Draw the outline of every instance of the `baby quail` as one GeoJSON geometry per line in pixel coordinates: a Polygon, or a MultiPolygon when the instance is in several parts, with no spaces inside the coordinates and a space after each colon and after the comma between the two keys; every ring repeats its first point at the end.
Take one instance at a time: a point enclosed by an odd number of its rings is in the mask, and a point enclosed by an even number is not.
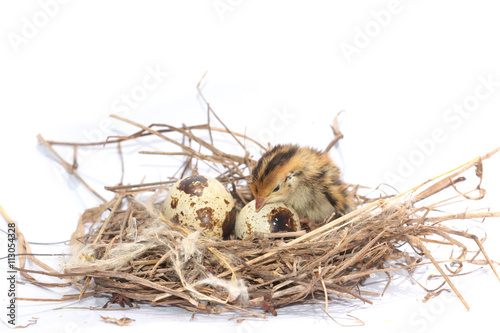
{"type": "Polygon", "coordinates": [[[353,208],[353,201],[347,185],[341,181],[339,169],[329,156],[325,153],[312,148],[288,144],[286,145],[278,145],[264,153],[253,170],[249,185],[255,198],[257,211],[267,203],[284,202],[292,206],[303,221],[308,221],[314,224],[322,222],[335,211],[342,216],[353,208]]]}

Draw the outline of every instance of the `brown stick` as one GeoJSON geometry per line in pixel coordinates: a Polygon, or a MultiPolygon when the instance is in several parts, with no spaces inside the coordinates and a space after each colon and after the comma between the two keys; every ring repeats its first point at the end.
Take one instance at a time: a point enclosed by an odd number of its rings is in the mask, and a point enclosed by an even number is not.
{"type": "Polygon", "coordinates": [[[409,241],[415,246],[419,248],[431,261],[445,280],[469,312],[470,308],[470,307],[465,300],[458,290],[447,275],[434,258],[429,251],[417,237],[409,236],[408,237],[409,241]]]}
{"type": "Polygon", "coordinates": [[[334,119],[333,123],[331,126],[334,136],[334,138],[328,145],[325,149],[325,152],[328,153],[331,149],[333,147],[342,139],[344,138],[344,134],[340,131],[338,123],[338,118],[343,111],[340,111],[336,116],[334,119]]]}
{"type": "Polygon", "coordinates": [[[38,133],[37,138],[37,139],[55,155],[57,161],[65,168],[68,173],[72,174],[89,190],[97,197],[104,202],[108,201],[100,195],[86,183],[86,182],[77,172],[74,164],[72,165],[66,162],[43,137],[39,134],[38,133]]]}

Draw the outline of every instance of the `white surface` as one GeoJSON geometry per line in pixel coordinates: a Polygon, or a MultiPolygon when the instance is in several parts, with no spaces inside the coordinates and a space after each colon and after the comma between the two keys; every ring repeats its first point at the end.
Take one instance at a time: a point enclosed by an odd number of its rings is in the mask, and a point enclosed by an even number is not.
{"type": "MultiPolygon", "coordinates": [[[[345,110],[341,126],[345,136],[337,159],[345,171],[345,180],[373,186],[388,182],[403,191],[499,146],[500,64],[498,5],[493,1],[360,1],[352,2],[244,1],[240,0],[180,1],[68,1],[44,0],[1,3],[0,8],[1,36],[0,97],[0,204],[18,223],[29,241],[51,242],[69,239],[81,212],[98,202],[49,158],[34,137],[39,133],[52,140],[85,141],[100,139],[117,132],[127,135],[137,129],[106,117],[115,112],[140,123],[199,124],[206,122],[206,108],[197,96],[196,85],[205,71],[210,71],[204,82],[204,93],[219,116],[235,131],[244,132],[266,143],[295,142],[323,148],[332,137],[329,125],[338,111],[345,110]],[[357,51],[346,57],[347,43],[357,51]],[[127,106],[126,95],[137,94],[127,106]],[[369,37],[359,32],[368,29],[369,37]]],[[[457,328],[462,331],[495,326],[500,283],[486,269],[460,279],[461,290],[472,308],[468,313],[454,296],[442,296],[425,304],[420,301],[426,293],[403,278],[372,306],[331,304],[330,315],[344,323],[352,323],[348,313],[366,322],[365,327],[344,329],[326,316],[318,306],[281,309],[277,318],[241,324],[212,316],[197,315],[195,320],[179,309],[145,307],[139,311],[101,312],[97,311],[51,310],[61,304],[22,303],[18,311],[20,326],[33,316],[41,318],[28,331],[47,332],[90,332],[96,325],[111,330],[128,330],[101,322],[97,314],[119,318],[124,314],[136,320],[129,328],[169,329],[201,327],[211,331],[241,331],[331,328],[339,331],[432,332],[457,328]]],[[[101,187],[118,183],[116,155],[82,151],[78,159],[83,174],[108,197],[101,187]]],[[[165,180],[175,162],[162,157],[142,155],[128,159],[125,183],[165,180]]],[[[498,174],[500,160],[497,156],[485,163],[484,187],[489,191],[486,198],[473,206],[499,210],[500,188],[498,174]]],[[[493,260],[500,260],[498,218],[482,224],[489,236],[486,246],[493,260]]],[[[63,249],[37,245],[34,250],[50,254],[63,249]]],[[[37,288],[23,287],[21,296],[32,297],[37,288]]],[[[45,297],[57,297],[69,291],[51,291],[44,293],[45,297]]],[[[84,305],[101,305],[101,299],[85,301],[84,305]]],[[[126,156],[137,156],[131,147],[126,156]]]]}

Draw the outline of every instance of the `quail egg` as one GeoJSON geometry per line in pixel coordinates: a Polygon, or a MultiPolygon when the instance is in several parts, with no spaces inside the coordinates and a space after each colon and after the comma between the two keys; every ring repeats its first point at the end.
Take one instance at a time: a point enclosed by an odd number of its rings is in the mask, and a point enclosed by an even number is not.
{"type": "Polygon", "coordinates": [[[236,237],[242,239],[250,235],[255,232],[268,233],[290,231],[301,231],[299,216],[292,207],[283,202],[266,204],[258,211],[255,210],[255,200],[253,200],[244,207],[240,212],[237,217],[234,228],[236,237]]]}
{"type": "Polygon", "coordinates": [[[183,179],[174,184],[168,193],[164,203],[164,214],[167,219],[173,222],[188,226],[201,231],[207,236],[215,238],[223,238],[229,236],[234,228],[236,213],[235,203],[233,198],[224,186],[217,180],[207,176],[199,175],[194,175],[183,179]]]}

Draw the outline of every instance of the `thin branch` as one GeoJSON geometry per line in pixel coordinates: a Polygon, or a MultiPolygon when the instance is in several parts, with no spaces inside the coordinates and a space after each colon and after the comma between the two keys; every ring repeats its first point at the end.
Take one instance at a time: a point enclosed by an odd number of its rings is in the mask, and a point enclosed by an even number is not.
{"type": "Polygon", "coordinates": [[[204,96],[202,92],[200,87],[203,80],[208,72],[207,73],[206,71],[200,80],[197,86],[197,89],[200,96],[203,100],[207,106],[208,109],[216,118],[223,126],[226,130],[242,148],[246,151],[246,150],[245,146],[241,143],[237,137],[222,121],[214,111],[204,96]]]}
{"type": "Polygon", "coordinates": [[[68,173],[72,174],[90,191],[97,197],[104,202],[108,201],[100,195],[93,189],[89,186],[87,182],[80,176],[76,170],[75,166],[76,162],[72,165],[66,162],[54,149],[51,144],[44,139],[39,133],[37,137],[41,144],[48,148],[55,156],[57,161],[65,168],[68,173]]]}
{"type": "Polygon", "coordinates": [[[338,120],[339,116],[345,111],[340,111],[336,116],[334,119],[333,123],[331,126],[334,136],[334,138],[328,145],[325,149],[325,152],[328,153],[331,149],[333,147],[342,139],[345,138],[343,134],[340,130],[338,123],[338,120]]]}

